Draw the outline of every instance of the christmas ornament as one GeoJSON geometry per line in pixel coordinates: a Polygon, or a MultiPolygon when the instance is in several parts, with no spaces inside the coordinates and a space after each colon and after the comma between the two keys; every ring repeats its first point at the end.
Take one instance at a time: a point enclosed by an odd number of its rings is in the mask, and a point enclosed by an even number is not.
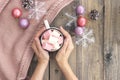
{"type": "Polygon", "coordinates": [[[22,28],[27,28],[29,26],[29,22],[27,18],[19,18],[22,16],[22,12],[21,9],[17,8],[14,8],[12,11],[12,16],[15,18],[19,19],[19,26],[22,28]]]}
{"type": "Polygon", "coordinates": [[[72,18],[71,19],[66,25],[67,26],[72,26],[70,25],[78,19],[74,16],[69,15],[71,14],[65,13],[65,14],[68,18],[72,18]]]}
{"type": "Polygon", "coordinates": [[[83,15],[85,12],[85,10],[83,6],[79,5],[76,9],[76,13],[79,15],[83,15]]]}
{"type": "Polygon", "coordinates": [[[21,17],[22,13],[22,11],[18,8],[14,8],[12,11],[12,15],[14,18],[18,18],[21,17]]]}
{"type": "Polygon", "coordinates": [[[29,25],[29,20],[26,18],[20,18],[19,20],[19,24],[21,28],[27,28],[29,25]]]}
{"type": "Polygon", "coordinates": [[[87,47],[89,43],[90,44],[95,42],[94,34],[93,36],[93,30],[91,28],[90,30],[86,28],[84,28],[84,30],[83,34],[77,36],[76,41],[77,46],[78,45],[82,45],[83,47],[87,47]]]}
{"type": "Polygon", "coordinates": [[[77,23],[77,27],[75,28],[76,38],[77,36],[76,41],[77,46],[78,45],[82,45],[83,47],[87,47],[89,43],[90,44],[95,42],[94,34],[93,36],[93,30],[90,29],[90,30],[86,28],[85,27],[85,26],[87,22],[86,18],[83,16],[81,15],[83,15],[85,11],[84,7],[80,5],[80,6],[77,7],[76,12],[78,15],[79,16],[76,23],[77,23]]]}
{"type": "Polygon", "coordinates": [[[93,10],[91,10],[91,12],[89,14],[90,19],[95,20],[97,20],[99,17],[99,12],[95,9],[93,10]]]}
{"type": "Polygon", "coordinates": [[[93,35],[93,30],[91,29],[86,28],[87,19],[83,16],[85,12],[85,11],[84,7],[80,5],[80,7],[79,5],[76,9],[76,14],[79,14],[77,15],[78,17],[78,18],[67,13],[64,14],[69,18],[71,18],[71,20],[65,25],[68,26],[70,28],[69,26],[72,26],[73,28],[72,23],[76,22],[75,23],[75,26],[78,26],[74,28],[76,29],[74,30],[76,35],[76,44],[78,45],[82,45],[80,46],[86,47],[90,44],[95,42],[94,33],[93,35]]]}
{"type": "Polygon", "coordinates": [[[22,0],[22,5],[24,9],[28,10],[32,8],[34,4],[34,1],[32,0],[22,0]]]}
{"type": "Polygon", "coordinates": [[[78,17],[77,21],[77,25],[81,27],[84,27],[85,26],[87,21],[85,17],[81,16],[79,17],[78,17]]]}
{"type": "Polygon", "coordinates": [[[82,27],[76,27],[75,29],[75,33],[78,35],[82,35],[84,31],[82,27]]]}
{"type": "Polygon", "coordinates": [[[34,7],[29,10],[29,14],[28,18],[31,19],[32,18],[38,20],[46,13],[45,4],[45,2],[41,2],[35,1],[34,7]]]}

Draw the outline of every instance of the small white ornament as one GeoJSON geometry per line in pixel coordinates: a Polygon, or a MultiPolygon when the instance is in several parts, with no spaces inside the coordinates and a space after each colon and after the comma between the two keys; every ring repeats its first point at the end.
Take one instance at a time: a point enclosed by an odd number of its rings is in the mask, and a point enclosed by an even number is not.
{"type": "Polygon", "coordinates": [[[28,18],[31,19],[32,18],[38,20],[36,21],[40,20],[40,17],[41,19],[44,14],[45,16],[46,11],[45,6],[45,2],[41,2],[35,1],[35,3],[34,7],[29,10],[29,14],[28,18]]]}
{"type": "Polygon", "coordinates": [[[71,19],[66,25],[67,26],[72,26],[70,25],[74,22],[76,22],[77,18],[73,16],[69,15],[71,14],[65,13],[65,14],[68,18],[72,18],[71,19]]]}
{"type": "Polygon", "coordinates": [[[76,40],[76,44],[79,45],[84,46],[82,47],[87,47],[89,43],[90,44],[95,42],[94,34],[93,36],[93,30],[91,28],[90,30],[86,28],[84,28],[84,30],[83,34],[82,34],[78,36],[77,36],[76,40]]]}

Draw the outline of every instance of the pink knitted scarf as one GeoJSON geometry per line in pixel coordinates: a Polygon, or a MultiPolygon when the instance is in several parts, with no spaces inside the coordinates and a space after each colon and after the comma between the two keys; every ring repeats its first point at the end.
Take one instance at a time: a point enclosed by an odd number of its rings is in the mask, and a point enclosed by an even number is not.
{"type": "Polygon", "coordinates": [[[38,0],[40,1],[44,1],[46,3],[45,6],[46,10],[47,10],[46,14],[42,16],[42,18],[38,21],[34,20],[36,19],[31,19],[29,28],[25,29],[20,28],[18,24],[18,20],[12,17],[11,13],[12,9],[17,7],[21,9],[23,13],[22,17],[26,17],[28,15],[28,11],[24,10],[21,5],[21,0],[0,0],[0,80],[24,80],[27,74],[28,69],[30,65],[31,60],[33,56],[33,52],[34,53],[31,47],[31,44],[35,34],[36,34],[41,26],[43,26],[43,20],[46,19],[51,23],[62,8],[69,4],[69,3],[73,1],[74,0],[38,0]]]}

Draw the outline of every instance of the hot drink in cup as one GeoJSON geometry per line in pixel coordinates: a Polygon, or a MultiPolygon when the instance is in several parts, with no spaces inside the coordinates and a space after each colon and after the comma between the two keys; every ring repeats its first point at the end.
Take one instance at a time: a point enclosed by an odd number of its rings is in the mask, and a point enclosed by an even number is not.
{"type": "Polygon", "coordinates": [[[42,34],[40,38],[40,40],[42,48],[50,52],[53,52],[59,50],[63,45],[64,41],[64,37],[60,30],[58,28],[52,27],[47,29],[42,33],[42,34]]]}

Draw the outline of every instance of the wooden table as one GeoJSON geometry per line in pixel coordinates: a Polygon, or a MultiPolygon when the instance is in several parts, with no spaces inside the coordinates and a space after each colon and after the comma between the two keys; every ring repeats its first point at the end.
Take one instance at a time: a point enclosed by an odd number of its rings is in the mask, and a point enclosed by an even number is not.
{"type": "MultiPolygon", "coordinates": [[[[81,46],[77,46],[75,43],[75,37],[73,33],[72,36],[75,48],[72,53],[69,59],[69,62],[72,68],[72,69],[79,79],[80,80],[120,80],[120,57],[120,0],[73,0],[75,1],[68,6],[63,9],[59,14],[54,21],[53,20],[52,26],[58,26],[62,25],[63,26],[69,31],[72,33],[72,29],[73,30],[75,26],[73,25],[69,27],[67,26],[65,26],[71,19],[64,14],[67,13],[73,16],[76,16],[75,11],[75,7],[80,4],[84,6],[86,10],[86,12],[84,16],[88,19],[87,26],[85,27],[93,29],[95,38],[95,43],[91,44],[87,47],[85,48],[81,46]],[[88,15],[89,13],[92,9],[96,9],[98,10],[100,14],[100,18],[98,20],[94,21],[89,19],[88,15]]],[[[55,54],[51,54],[50,57],[50,63],[46,71],[44,78],[44,80],[65,80],[63,75],[60,70],[58,66],[57,66],[54,58],[55,54]]],[[[34,70],[37,63],[36,60],[36,58],[34,58],[31,64],[33,66],[31,66],[29,71],[29,75],[31,75],[34,70]]]]}

